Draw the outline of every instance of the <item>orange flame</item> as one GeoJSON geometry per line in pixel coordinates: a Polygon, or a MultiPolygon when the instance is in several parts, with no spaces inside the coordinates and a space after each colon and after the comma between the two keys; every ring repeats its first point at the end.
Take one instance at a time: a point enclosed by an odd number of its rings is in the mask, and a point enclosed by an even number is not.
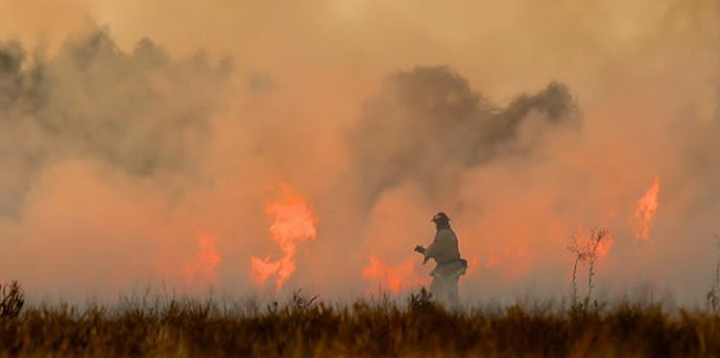
{"type": "Polygon", "coordinates": [[[602,240],[598,245],[597,251],[600,258],[607,256],[608,253],[613,245],[614,241],[614,237],[610,234],[602,240]]]}
{"type": "Polygon", "coordinates": [[[391,266],[383,262],[374,256],[370,256],[370,263],[362,270],[364,278],[378,284],[381,289],[395,294],[422,286],[427,284],[428,279],[417,274],[415,270],[412,258],[400,265],[396,266],[391,266]]]}
{"type": "Polygon", "coordinates": [[[190,286],[194,283],[215,283],[216,278],[214,273],[214,269],[221,260],[221,256],[217,251],[215,247],[216,238],[203,233],[198,233],[198,247],[199,249],[197,259],[185,265],[183,269],[183,274],[186,285],[190,286]]]}
{"type": "Polygon", "coordinates": [[[655,178],[652,185],[646,192],[637,202],[637,206],[633,217],[632,224],[634,227],[636,239],[647,240],[649,236],[649,231],[651,222],[658,208],[659,203],[658,198],[660,190],[659,178],[655,178]]]}
{"type": "Polygon", "coordinates": [[[298,242],[316,239],[316,224],[317,220],[306,204],[303,198],[292,193],[287,187],[283,187],[283,197],[276,201],[271,201],[266,208],[267,215],[272,218],[273,222],[269,229],[273,241],[277,243],[283,252],[283,257],[275,261],[271,261],[269,256],[263,259],[251,257],[250,281],[259,287],[264,286],[266,280],[276,274],[276,287],[278,291],[296,269],[296,264],[294,260],[298,242]]]}

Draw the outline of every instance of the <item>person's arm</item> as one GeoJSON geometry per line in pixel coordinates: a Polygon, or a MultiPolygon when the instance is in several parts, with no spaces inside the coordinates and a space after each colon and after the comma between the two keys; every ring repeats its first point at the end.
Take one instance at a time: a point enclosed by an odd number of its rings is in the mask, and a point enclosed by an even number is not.
{"type": "Polygon", "coordinates": [[[435,251],[437,251],[437,236],[433,241],[428,248],[426,248],[420,245],[416,246],[415,251],[420,253],[424,255],[423,265],[427,263],[431,258],[435,258],[435,251]]]}
{"type": "Polygon", "coordinates": [[[438,250],[439,244],[438,246],[438,241],[437,237],[436,237],[431,244],[427,249],[425,249],[424,255],[428,258],[435,258],[438,250]]]}
{"type": "Polygon", "coordinates": [[[427,249],[420,245],[419,245],[415,247],[415,251],[424,255],[423,266],[430,258],[431,257],[427,255],[427,249]]]}

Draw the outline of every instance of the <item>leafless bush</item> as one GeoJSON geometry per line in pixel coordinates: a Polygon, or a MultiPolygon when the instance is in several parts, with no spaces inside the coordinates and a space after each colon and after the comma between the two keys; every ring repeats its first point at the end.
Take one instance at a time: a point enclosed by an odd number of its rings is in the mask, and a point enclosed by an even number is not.
{"type": "Polygon", "coordinates": [[[584,301],[586,305],[592,297],[592,292],[594,287],[595,265],[601,256],[601,247],[610,237],[609,229],[603,228],[593,228],[591,232],[590,236],[586,238],[573,235],[567,248],[575,257],[572,273],[572,302],[574,306],[578,305],[579,298],[577,280],[578,264],[587,265],[588,279],[587,293],[584,301]]]}

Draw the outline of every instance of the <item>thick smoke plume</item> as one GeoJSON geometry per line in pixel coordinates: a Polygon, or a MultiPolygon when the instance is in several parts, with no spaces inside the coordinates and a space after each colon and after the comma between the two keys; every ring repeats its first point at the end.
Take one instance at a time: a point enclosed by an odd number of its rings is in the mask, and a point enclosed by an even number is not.
{"type": "Polygon", "coordinates": [[[0,166],[13,169],[0,186],[0,215],[16,215],[20,209],[24,194],[35,178],[38,170],[50,163],[72,158],[88,156],[133,176],[161,175],[191,178],[198,170],[199,152],[204,151],[210,126],[208,118],[219,105],[229,74],[229,64],[213,66],[201,54],[174,62],[163,48],[146,39],[140,40],[131,52],[122,51],[110,36],[108,30],[98,29],[67,40],[57,54],[46,58],[40,50],[30,53],[17,42],[0,43],[0,124],[3,137],[0,166]]]}
{"type": "Polygon", "coordinates": [[[377,95],[364,104],[361,120],[351,133],[350,145],[356,161],[365,195],[371,199],[405,181],[414,181],[429,197],[457,196],[457,188],[462,175],[465,171],[499,157],[517,155],[532,151],[537,142],[542,141],[544,132],[562,124],[579,124],[579,114],[567,87],[554,82],[534,95],[523,94],[516,97],[504,108],[494,104],[472,89],[467,80],[447,67],[419,67],[409,71],[403,71],[388,78],[377,95]]]}

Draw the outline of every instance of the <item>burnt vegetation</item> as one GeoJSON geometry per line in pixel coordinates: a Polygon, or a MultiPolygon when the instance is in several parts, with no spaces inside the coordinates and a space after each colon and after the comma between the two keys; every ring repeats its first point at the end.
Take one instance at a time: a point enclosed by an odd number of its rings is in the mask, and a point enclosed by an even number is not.
{"type": "Polygon", "coordinates": [[[44,356],[145,357],[167,356],[196,357],[254,356],[263,357],[343,356],[364,357],[408,356],[571,357],[582,356],[601,357],[620,356],[649,357],[700,357],[720,355],[720,316],[704,311],[667,311],[659,302],[600,304],[591,308],[550,303],[532,303],[504,306],[485,304],[449,309],[434,303],[427,291],[411,295],[405,300],[396,300],[387,296],[371,301],[359,301],[346,305],[325,303],[316,296],[307,296],[297,290],[285,303],[248,301],[241,303],[212,300],[192,300],[173,297],[143,298],[128,298],[113,306],[89,305],[81,307],[66,304],[23,306],[24,299],[19,285],[11,284],[3,289],[0,323],[0,356],[44,356]]]}

